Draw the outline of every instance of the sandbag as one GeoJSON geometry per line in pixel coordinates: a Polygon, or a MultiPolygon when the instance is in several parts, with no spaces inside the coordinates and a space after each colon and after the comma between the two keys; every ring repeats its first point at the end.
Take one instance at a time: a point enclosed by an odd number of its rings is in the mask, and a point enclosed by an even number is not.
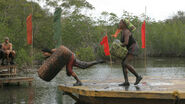
{"type": "Polygon", "coordinates": [[[128,52],[128,51],[126,47],[122,47],[121,44],[122,43],[118,40],[115,40],[112,44],[112,45],[110,49],[110,51],[111,55],[112,55],[120,59],[121,59],[125,58],[128,52]]]}
{"type": "Polygon", "coordinates": [[[123,20],[126,25],[131,32],[133,32],[137,29],[136,28],[128,19],[125,19],[123,20]]]}
{"type": "Polygon", "coordinates": [[[39,77],[44,80],[47,81],[49,81],[53,79],[57,74],[69,61],[72,55],[72,53],[69,49],[64,46],[60,46],[56,51],[56,52],[53,53],[42,65],[39,69],[38,72],[39,77]]]}

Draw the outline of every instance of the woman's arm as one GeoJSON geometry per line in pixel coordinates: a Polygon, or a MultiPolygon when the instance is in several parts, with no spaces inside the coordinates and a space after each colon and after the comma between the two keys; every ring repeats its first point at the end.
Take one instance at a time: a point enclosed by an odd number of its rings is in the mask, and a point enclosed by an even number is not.
{"type": "Polygon", "coordinates": [[[130,32],[127,28],[124,32],[124,39],[125,39],[123,44],[121,45],[124,46],[128,45],[129,40],[129,36],[132,34],[130,32]]]}
{"type": "Polygon", "coordinates": [[[13,44],[9,43],[9,48],[10,46],[9,50],[12,51],[13,47],[12,49],[12,45],[13,44]]]}
{"type": "Polygon", "coordinates": [[[51,49],[51,52],[53,53],[58,49],[51,49]]]}

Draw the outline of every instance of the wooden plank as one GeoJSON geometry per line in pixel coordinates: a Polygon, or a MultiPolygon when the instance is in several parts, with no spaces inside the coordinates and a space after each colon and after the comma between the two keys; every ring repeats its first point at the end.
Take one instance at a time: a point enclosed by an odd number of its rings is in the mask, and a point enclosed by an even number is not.
{"type": "Polygon", "coordinates": [[[134,84],[135,78],[129,78],[130,81],[131,79],[131,86],[127,87],[119,86],[117,85],[124,81],[123,80],[117,79],[110,79],[102,81],[103,80],[97,81],[98,80],[92,81],[94,80],[89,80],[83,81],[84,85],[82,86],[72,86],[72,84],[70,83],[63,85],[64,84],[59,85],[59,89],[65,92],[78,94],[78,95],[82,96],[93,97],[98,97],[102,98],[106,97],[111,98],[124,98],[131,99],[129,98],[135,99],[133,98],[146,99],[167,99],[176,100],[177,98],[184,99],[185,99],[185,81],[184,83],[185,78],[181,78],[177,79],[173,78],[173,79],[157,77],[148,77],[146,76],[141,83],[137,86],[132,85],[133,82],[134,84]]]}
{"type": "Polygon", "coordinates": [[[14,73],[7,73],[5,74],[0,74],[0,76],[12,76],[13,74],[13,76],[18,74],[14,73]]]}
{"type": "Polygon", "coordinates": [[[79,104],[174,104],[174,101],[176,100],[168,99],[156,99],[158,100],[154,99],[150,99],[136,98],[118,98],[102,97],[91,97],[83,96],[79,96],[80,102],[79,104]]]}
{"type": "Polygon", "coordinates": [[[3,89],[3,84],[8,83],[17,83],[18,85],[22,82],[28,82],[28,85],[31,86],[32,84],[32,82],[34,79],[30,77],[10,77],[6,78],[0,78],[0,84],[3,89]]]}
{"type": "Polygon", "coordinates": [[[8,83],[17,83],[17,85],[20,85],[21,82],[28,82],[28,85],[31,86],[32,86],[32,81],[35,79],[28,77],[10,77],[6,78],[0,78],[0,84],[3,89],[3,84],[8,83]]]}
{"type": "Polygon", "coordinates": [[[74,88],[76,87],[71,88],[63,86],[62,87],[60,84],[59,89],[63,91],[77,94],[85,96],[98,97],[105,97],[120,98],[139,98],[154,99],[175,99],[175,97],[171,94],[174,92],[170,91],[162,91],[164,92],[158,91],[103,91],[89,90],[85,88],[74,88]]]}
{"type": "Polygon", "coordinates": [[[0,78],[0,83],[10,83],[23,82],[32,82],[33,80],[33,78],[25,77],[11,77],[13,78],[10,77],[8,78],[0,78]]]}
{"type": "Polygon", "coordinates": [[[12,68],[16,68],[16,65],[6,65],[4,66],[0,66],[0,69],[7,69],[12,68]]]}
{"type": "Polygon", "coordinates": [[[8,66],[1,66],[1,70],[5,70],[5,68],[7,68],[6,71],[4,71],[0,72],[0,76],[7,77],[17,76],[16,75],[16,66],[14,65],[10,65],[8,66]]]}

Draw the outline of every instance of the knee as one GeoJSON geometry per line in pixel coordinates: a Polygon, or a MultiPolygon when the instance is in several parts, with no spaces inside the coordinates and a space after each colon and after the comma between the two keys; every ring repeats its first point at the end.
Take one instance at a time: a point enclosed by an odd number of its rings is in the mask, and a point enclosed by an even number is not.
{"type": "Polygon", "coordinates": [[[125,61],[122,61],[121,65],[122,63],[122,69],[125,70],[126,69],[126,65],[125,61]]]}
{"type": "Polygon", "coordinates": [[[11,52],[14,57],[16,53],[16,52],[14,50],[11,52]]]}
{"type": "Polygon", "coordinates": [[[9,55],[10,58],[13,58],[14,56],[13,52],[12,54],[11,52],[9,55]]]}
{"type": "Polygon", "coordinates": [[[68,66],[66,70],[66,75],[69,76],[71,76],[73,73],[72,68],[68,68],[68,66]]]}
{"type": "Polygon", "coordinates": [[[125,66],[126,63],[125,58],[124,58],[121,63],[122,66],[125,66]]]}

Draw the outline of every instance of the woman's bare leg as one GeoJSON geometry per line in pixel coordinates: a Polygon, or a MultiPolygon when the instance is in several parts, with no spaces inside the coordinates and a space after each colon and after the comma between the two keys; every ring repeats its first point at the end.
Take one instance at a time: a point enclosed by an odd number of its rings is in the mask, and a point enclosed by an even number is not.
{"type": "Polygon", "coordinates": [[[78,77],[77,76],[75,72],[73,72],[73,68],[75,61],[74,56],[72,56],[71,59],[66,66],[67,75],[69,76],[73,76],[73,77],[76,81],[77,82],[74,84],[72,85],[77,86],[81,86],[82,84],[78,77]]]}
{"type": "Polygon", "coordinates": [[[73,77],[76,81],[77,82],[73,85],[76,86],[81,86],[82,84],[82,83],[79,79],[75,72],[72,72],[72,75],[73,77]]]}
{"type": "Polygon", "coordinates": [[[129,86],[130,85],[128,79],[128,74],[125,61],[127,57],[124,59],[123,58],[121,65],[122,63],[122,69],[124,77],[125,82],[121,84],[118,85],[121,86],[129,86]]]}
{"type": "Polygon", "coordinates": [[[138,74],[135,70],[133,66],[129,64],[133,59],[133,55],[129,54],[128,55],[126,59],[126,65],[125,65],[130,72],[134,75],[135,75],[136,79],[136,82],[133,84],[136,85],[142,80],[142,77],[138,75],[138,74]]]}

